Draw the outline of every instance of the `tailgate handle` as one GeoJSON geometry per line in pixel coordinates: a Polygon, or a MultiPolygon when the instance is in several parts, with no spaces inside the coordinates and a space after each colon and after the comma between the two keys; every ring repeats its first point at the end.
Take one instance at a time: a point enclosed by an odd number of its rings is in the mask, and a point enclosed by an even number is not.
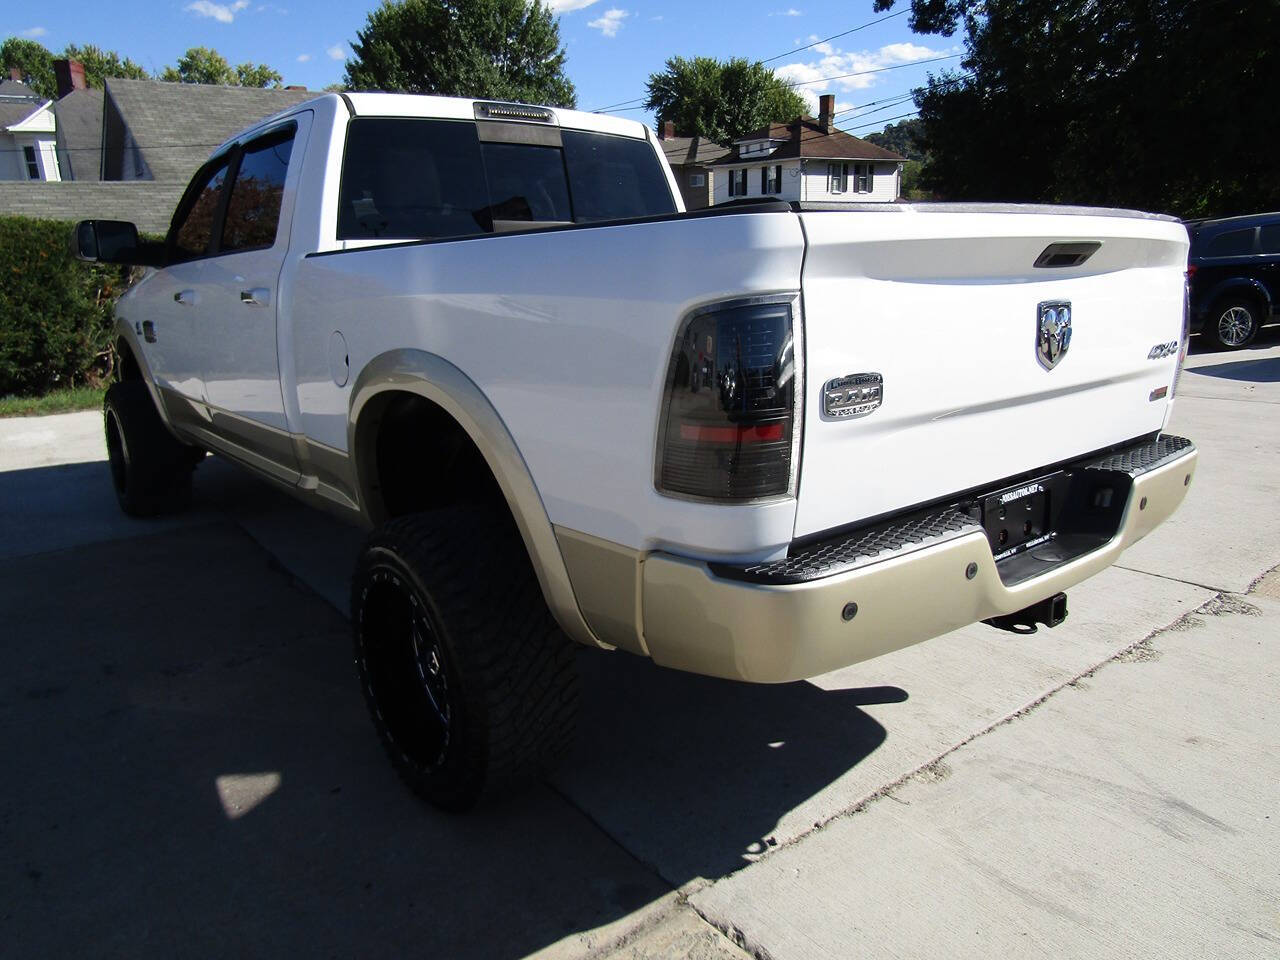
{"type": "Polygon", "coordinates": [[[1078,266],[1086,262],[1101,246],[1101,242],[1090,241],[1088,242],[1059,242],[1048,245],[1037,258],[1034,264],[1035,268],[1066,268],[1078,266]]]}

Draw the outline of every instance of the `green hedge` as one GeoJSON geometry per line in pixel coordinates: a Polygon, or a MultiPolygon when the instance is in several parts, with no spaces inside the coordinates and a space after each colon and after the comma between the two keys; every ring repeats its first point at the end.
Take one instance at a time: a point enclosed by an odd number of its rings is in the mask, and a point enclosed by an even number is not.
{"type": "Polygon", "coordinates": [[[128,271],[118,266],[89,265],[75,260],[70,253],[71,223],[0,215],[0,395],[38,396],[52,389],[98,383],[110,372],[112,305],[127,284],[128,271]]]}

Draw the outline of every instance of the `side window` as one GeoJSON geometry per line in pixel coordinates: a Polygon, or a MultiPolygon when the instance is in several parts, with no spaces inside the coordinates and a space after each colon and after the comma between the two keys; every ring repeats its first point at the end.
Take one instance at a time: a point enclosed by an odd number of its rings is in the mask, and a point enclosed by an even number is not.
{"type": "Polygon", "coordinates": [[[280,215],[285,182],[296,126],[291,125],[245,145],[230,195],[220,245],[220,253],[271,247],[275,242],[280,215]]]}
{"type": "Polygon", "coordinates": [[[1265,254],[1280,254],[1280,223],[1264,224],[1260,229],[1260,244],[1261,252],[1265,254]]]}
{"type": "MultiPolygon", "coordinates": [[[[566,130],[562,134],[564,161],[567,170],[575,218],[579,222],[634,218],[674,213],[676,208],[669,186],[649,142],[636,139],[566,130]]],[[[704,180],[690,186],[705,186],[704,180]]]]}
{"type": "Polygon", "coordinates": [[[339,198],[338,239],[410,239],[465,236],[488,232],[491,228],[481,155],[474,124],[464,121],[372,118],[358,118],[350,121],[339,198]]]}
{"type": "Polygon", "coordinates": [[[221,199],[223,186],[226,178],[229,157],[223,156],[215,163],[208,165],[197,174],[184,197],[181,211],[172,228],[170,251],[170,261],[180,262],[203,256],[209,251],[214,225],[221,199]]]}
{"type": "Polygon", "coordinates": [[[1210,241],[1205,256],[1214,257],[1225,257],[1249,255],[1253,253],[1254,235],[1256,231],[1252,228],[1233,231],[1221,234],[1210,241]]]}

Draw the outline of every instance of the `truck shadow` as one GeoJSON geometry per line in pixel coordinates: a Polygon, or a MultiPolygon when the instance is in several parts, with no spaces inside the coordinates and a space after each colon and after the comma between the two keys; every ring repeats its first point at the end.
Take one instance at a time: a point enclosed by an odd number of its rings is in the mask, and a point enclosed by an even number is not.
{"type": "Polygon", "coordinates": [[[8,668],[0,679],[0,743],[10,787],[0,798],[0,928],[13,955],[357,955],[372,952],[458,957],[519,957],[567,939],[576,953],[601,943],[602,927],[646,907],[689,879],[723,877],[769,846],[777,824],[874,751],[886,730],[860,707],[906,700],[899,688],[827,691],[806,683],[763,688],[681,675],[624,655],[583,651],[584,701],[581,737],[565,773],[521,796],[459,818],[423,807],[397,781],[372,732],[354,677],[346,620],[219,511],[204,506],[187,519],[147,523],[89,518],[114,507],[100,463],[0,473],[0,533],[9,559],[0,586],[0,648],[8,668]]]}
{"type": "Polygon", "coordinates": [[[1189,368],[1184,371],[1185,376],[1201,376],[1245,382],[1264,383],[1273,383],[1280,382],[1280,357],[1265,357],[1253,359],[1245,359],[1189,368]]]}

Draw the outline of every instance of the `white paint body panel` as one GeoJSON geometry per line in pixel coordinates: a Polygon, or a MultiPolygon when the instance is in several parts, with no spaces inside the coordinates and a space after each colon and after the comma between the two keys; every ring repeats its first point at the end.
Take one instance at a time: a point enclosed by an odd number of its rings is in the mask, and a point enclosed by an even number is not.
{"type": "Polygon", "coordinates": [[[552,522],[638,549],[665,548],[695,556],[777,555],[793,537],[795,500],[754,505],[710,506],[660,496],[653,486],[657,425],[666,374],[680,319],[697,305],[737,296],[797,291],[804,245],[798,219],[788,214],[704,218],[365,250],[303,260],[297,270],[294,315],[308,320],[293,329],[294,370],[301,431],[338,450],[347,448],[347,387],[338,387],[330,377],[326,346],[334,328],[346,337],[353,373],[387,350],[418,349],[446,358],[474,381],[497,409],[525,457],[552,522]]]}
{"type": "Polygon", "coordinates": [[[1149,361],[1151,346],[1180,339],[1187,237],[1181,224],[1135,218],[985,213],[885,214],[823,212],[801,214],[808,244],[803,283],[806,319],[808,404],[796,536],[802,536],[920,504],[1155,432],[1164,424],[1167,400],[1150,401],[1151,391],[1171,386],[1177,357],[1149,361]],[[822,387],[829,379],[867,371],[884,376],[884,404],[868,417],[844,421],[821,418],[822,387]],[[1069,300],[1073,308],[1073,335],[1068,352],[1051,371],[1036,361],[1037,305],[1048,300],[1069,300]],[[1048,243],[1099,240],[1103,246],[1081,267],[1037,270],[1031,265],[1048,243]]]}

